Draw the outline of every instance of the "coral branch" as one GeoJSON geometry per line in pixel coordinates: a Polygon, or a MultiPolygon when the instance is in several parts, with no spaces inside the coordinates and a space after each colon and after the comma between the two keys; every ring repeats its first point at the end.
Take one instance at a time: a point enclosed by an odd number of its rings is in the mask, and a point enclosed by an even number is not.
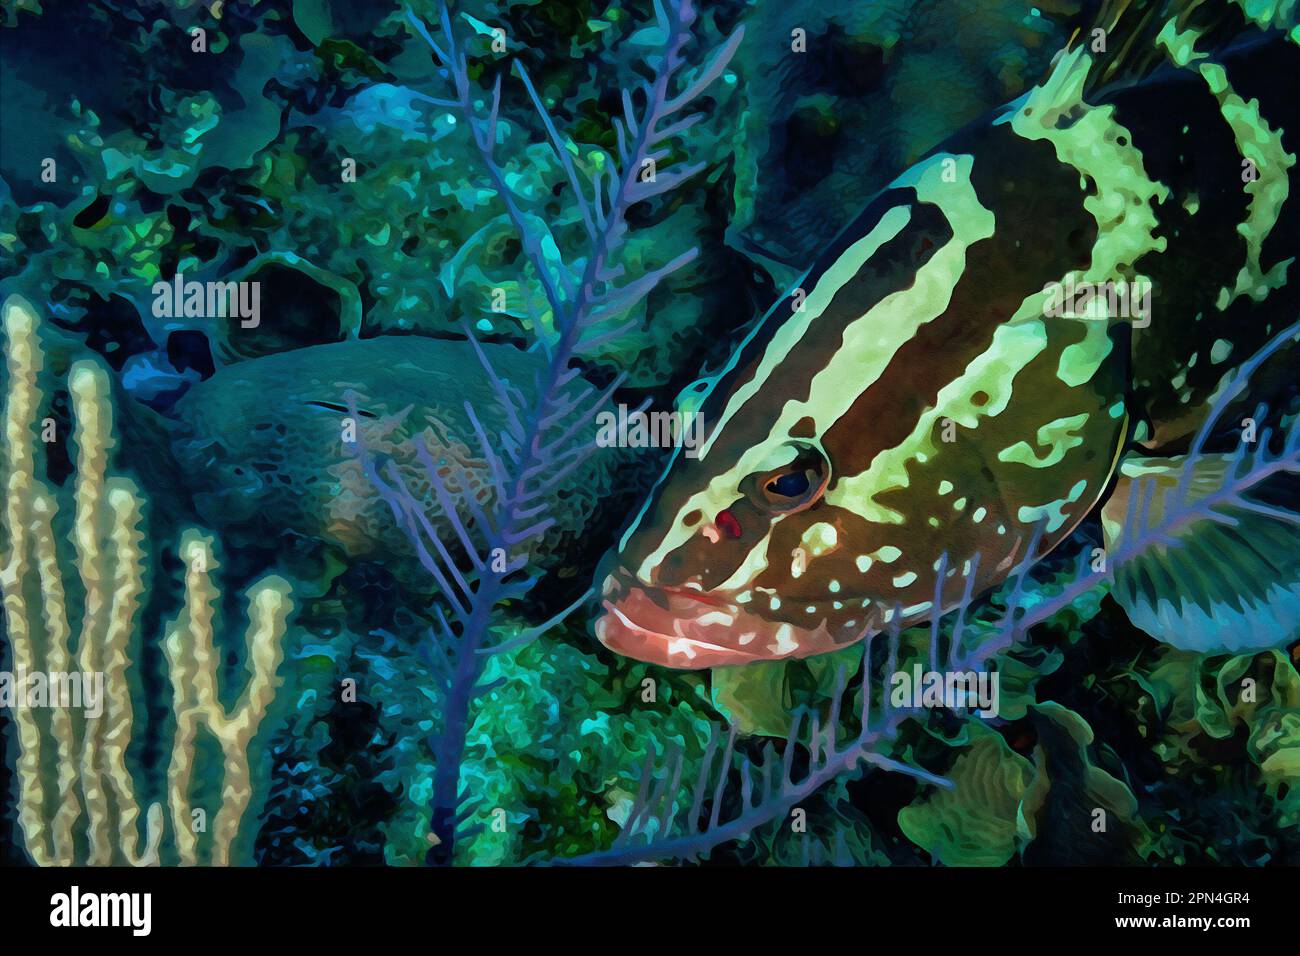
{"type": "MultiPolygon", "coordinates": [[[[146,812],[142,847],[135,781],[126,761],[135,719],[128,678],[129,648],[145,592],[144,501],[133,482],[106,475],[109,453],[115,443],[107,377],[96,364],[76,363],[69,373],[76,450],[73,525],[74,565],[86,598],[79,619],[75,664],[84,676],[104,675],[103,713],[78,716],[65,706],[51,706],[46,728],[21,690],[14,711],[18,732],[19,823],[32,860],[41,866],[77,864],[75,828],[85,808],[86,865],[158,865],[164,829],[163,808],[155,802],[146,812]],[[56,750],[52,760],[44,750],[50,742],[56,750]]],[[[17,673],[63,675],[73,671],[72,623],[54,526],[58,508],[56,491],[35,476],[34,431],[42,398],[37,377],[43,366],[36,313],[27,301],[12,295],[3,305],[7,373],[4,531],[7,549],[0,563],[6,625],[17,673]]],[[[195,715],[204,716],[222,746],[227,774],[215,828],[213,862],[224,865],[250,797],[247,748],[272,698],[289,603],[287,583],[269,576],[250,590],[249,661],[255,674],[234,717],[227,717],[216,700],[210,605],[217,594],[204,573],[199,581],[187,576],[187,609],[166,646],[179,707],[172,762],[192,767],[195,715]],[[209,702],[207,711],[191,703],[191,693],[209,702]],[[207,628],[195,626],[195,609],[206,616],[207,628]]],[[[194,862],[192,827],[184,791],[175,788],[169,793],[177,848],[183,862],[194,862]]],[[[182,552],[192,551],[196,532],[189,532],[182,552]]]]}
{"type": "Polygon", "coordinates": [[[186,567],[184,608],[165,639],[164,648],[170,669],[177,726],[168,774],[168,795],[179,855],[183,866],[197,863],[197,838],[192,825],[189,792],[194,759],[193,743],[199,726],[207,729],[220,744],[224,765],[222,804],[214,822],[211,855],[213,865],[228,866],[231,847],[252,794],[248,749],[275,695],[278,668],[282,658],[281,641],[291,606],[288,583],[275,575],[263,579],[248,592],[249,618],[246,640],[249,681],[235,709],[228,713],[218,698],[216,670],[219,656],[213,648],[213,605],[220,596],[209,575],[216,566],[211,540],[191,529],[182,536],[181,555],[186,567]]]}
{"type": "MultiPolygon", "coordinates": [[[[156,865],[162,833],[162,809],[155,803],[147,812],[143,851],[137,824],[140,813],[132,778],[125,765],[125,750],[134,723],[124,676],[128,643],[143,588],[139,530],[141,503],[129,482],[105,478],[106,455],[113,442],[106,378],[97,367],[85,363],[74,366],[68,379],[76,423],[75,562],[86,596],[78,643],[77,666],[83,674],[105,674],[104,713],[85,716],[80,726],[66,706],[51,707],[47,730],[57,754],[52,762],[44,756],[45,734],[25,695],[20,694],[14,709],[19,741],[20,826],[29,852],[39,866],[76,863],[73,830],[85,803],[87,863],[98,866],[114,862],[113,837],[128,865],[156,865]],[[46,775],[51,763],[56,769],[52,787],[46,775]],[[115,834],[108,792],[117,815],[115,834]]],[[[66,674],[72,670],[71,628],[54,530],[56,495],[35,473],[34,428],[41,399],[37,378],[43,366],[36,313],[24,299],[14,296],[3,305],[8,383],[5,417],[7,454],[5,526],[8,548],[0,578],[15,670],[21,674],[66,674]],[[31,595],[40,595],[39,610],[27,605],[31,595]]]]}

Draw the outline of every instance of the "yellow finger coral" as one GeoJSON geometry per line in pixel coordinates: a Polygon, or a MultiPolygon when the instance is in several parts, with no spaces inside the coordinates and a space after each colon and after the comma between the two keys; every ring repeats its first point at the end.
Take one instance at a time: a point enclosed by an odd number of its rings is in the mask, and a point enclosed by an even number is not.
{"type": "MultiPolygon", "coordinates": [[[[125,759],[135,721],[128,679],[129,648],[145,592],[144,501],[133,481],[105,474],[115,438],[106,374],[94,362],[76,363],[67,378],[74,419],[75,467],[71,542],[84,603],[78,615],[71,613],[57,538],[57,491],[36,475],[35,432],[43,397],[38,380],[44,364],[35,310],[25,299],[11,295],[2,307],[7,377],[2,465],[5,496],[0,538],[0,588],[16,674],[67,674],[74,667],[83,675],[102,675],[104,691],[102,708],[33,707],[23,693],[16,694],[14,713],[18,740],[19,822],[28,851],[37,865],[158,865],[164,832],[163,808],[155,802],[146,812],[142,849],[135,781],[125,759]],[[84,838],[75,831],[85,810],[84,838]],[[77,625],[76,647],[71,646],[74,620],[77,625]]],[[[181,553],[186,565],[184,606],[163,642],[173,687],[176,727],[166,785],[176,853],[182,865],[199,862],[198,836],[191,818],[190,792],[198,729],[205,726],[220,743],[225,775],[210,848],[211,863],[225,866],[252,795],[248,748],[274,698],[287,618],[292,608],[289,583],[272,574],[249,589],[248,661],[252,677],[232,714],[219,704],[213,641],[213,605],[220,593],[209,576],[216,565],[211,540],[192,528],[182,534],[181,553]]]]}

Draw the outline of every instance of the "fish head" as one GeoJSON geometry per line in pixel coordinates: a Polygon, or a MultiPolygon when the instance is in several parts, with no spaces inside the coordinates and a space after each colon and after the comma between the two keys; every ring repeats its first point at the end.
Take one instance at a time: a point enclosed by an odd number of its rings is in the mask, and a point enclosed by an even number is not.
{"type": "Polygon", "coordinates": [[[829,611],[842,586],[812,572],[818,560],[839,548],[839,518],[824,499],[834,466],[819,442],[812,438],[780,441],[760,455],[733,454],[723,474],[710,474],[709,463],[682,456],[601,572],[603,614],[596,624],[598,636],[608,647],[624,655],[679,667],[706,667],[831,650],[836,643],[824,624],[809,630],[805,625],[816,605],[829,611]],[[773,562],[784,563],[784,580],[778,583],[773,562]],[[802,619],[785,602],[802,602],[802,619]]]}
{"type": "Polygon", "coordinates": [[[1121,363],[1107,323],[1048,318],[1042,306],[1044,276],[1063,275],[1071,266],[1069,251],[1044,242],[1030,253],[1008,252],[1014,244],[995,239],[994,217],[970,174],[969,157],[959,157],[959,177],[941,177],[941,163],[886,192],[785,300],[777,304],[719,373],[692,387],[686,401],[704,420],[700,445],[677,450],[664,476],[597,577],[603,608],[594,626],[597,638],[616,653],[668,666],[693,669],[831,652],[893,623],[915,624],[999,583],[1032,551],[1039,555],[1063,539],[1098,499],[1113,468],[1125,425],[1121,363]]]}

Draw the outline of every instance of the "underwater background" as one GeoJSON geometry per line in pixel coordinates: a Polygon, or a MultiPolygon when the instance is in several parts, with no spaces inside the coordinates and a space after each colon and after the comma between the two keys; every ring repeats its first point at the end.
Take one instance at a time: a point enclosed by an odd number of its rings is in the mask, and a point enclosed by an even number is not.
{"type": "MultiPolygon", "coordinates": [[[[816,253],[898,175],[950,135],[1035,86],[1094,10],[1076,2],[932,0],[635,3],[315,0],[245,2],[4,0],[0,40],[0,279],[5,355],[4,669],[103,671],[109,688],[103,716],[0,707],[0,849],[7,865],[124,863],[353,866],[693,863],[755,865],[1263,865],[1300,863],[1300,634],[1276,634],[1266,648],[1233,652],[1160,641],[1130,622],[1103,575],[1077,586],[1103,539],[1099,518],[1086,519],[1060,548],[939,622],[898,629],[831,654],[690,672],[614,655],[593,636],[598,570],[665,467],[665,449],[597,446],[584,426],[603,403],[669,409],[704,369],[718,369],[816,253]],[[890,705],[887,675],[944,660],[998,672],[998,716],[890,705]],[[259,316],[185,309],[182,282],[257,283],[259,316]],[[160,315],[158,284],[182,290],[160,315]]],[[[1241,399],[1266,427],[1259,467],[1298,471],[1294,364],[1241,399]]]]}

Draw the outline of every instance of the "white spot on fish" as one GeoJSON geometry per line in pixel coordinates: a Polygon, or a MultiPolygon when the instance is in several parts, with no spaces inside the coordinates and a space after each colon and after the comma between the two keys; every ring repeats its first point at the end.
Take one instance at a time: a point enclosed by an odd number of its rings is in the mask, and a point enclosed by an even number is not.
{"type": "Polygon", "coordinates": [[[791,576],[796,579],[802,576],[807,567],[808,553],[801,546],[792,551],[791,576]]]}
{"type": "Polygon", "coordinates": [[[691,641],[685,638],[681,638],[670,641],[667,646],[667,651],[670,656],[677,655],[682,655],[691,660],[697,655],[691,641]]]}
{"type": "Polygon", "coordinates": [[[700,625],[721,624],[725,626],[729,626],[735,623],[735,616],[722,611],[717,610],[708,612],[696,618],[696,623],[700,625]]]}
{"type": "Polygon", "coordinates": [[[801,538],[801,546],[806,549],[812,557],[819,556],[835,548],[838,543],[838,532],[834,526],[826,522],[818,522],[811,525],[804,533],[801,538]]]}
{"type": "Polygon", "coordinates": [[[790,653],[798,649],[798,643],[793,639],[794,629],[790,624],[782,624],[776,632],[776,643],[767,648],[775,654],[782,655],[790,653]]]}

